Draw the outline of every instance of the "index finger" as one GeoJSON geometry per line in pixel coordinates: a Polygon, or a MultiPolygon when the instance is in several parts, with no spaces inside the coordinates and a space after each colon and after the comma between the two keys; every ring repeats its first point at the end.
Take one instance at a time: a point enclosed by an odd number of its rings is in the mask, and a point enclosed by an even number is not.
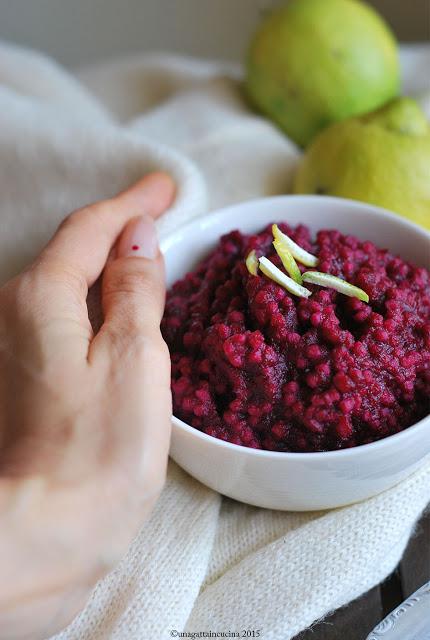
{"type": "Polygon", "coordinates": [[[159,172],[147,175],[130,188],[111,199],[95,203],[78,210],[65,219],[54,236],[42,252],[37,262],[49,268],[50,264],[63,267],[65,272],[73,275],[82,280],[87,289],[97,280],[103,270],[110,252],[126,223],[133,218],[144,213],[156,218],[168,208],[174,199],[175,187],[173,180],[166,174],[159,172]]]}

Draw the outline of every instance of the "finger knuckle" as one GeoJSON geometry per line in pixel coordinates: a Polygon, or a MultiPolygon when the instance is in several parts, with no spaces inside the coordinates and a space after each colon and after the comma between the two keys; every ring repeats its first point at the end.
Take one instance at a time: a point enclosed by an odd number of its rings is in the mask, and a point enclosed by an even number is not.
{"type": "Polygon", "coordinates": [[[104,201],[84,206],[74,211],[64,218],[64,219],[60,224],[58,229],[60,233],[67,232],[83,224],[92,226],[94,229],[94,233],[105,233],[104,214],[108,209],[104,201]]]}
{"type": "Polygon", "coordinates": [[[85,207],[77,210],[69,214],[63,219],[58,228],[59,232],[67,231],[70,227],[74,226],[82,221],[82,219],[88,216],[89,207],[85,207]]]}
{"type": "Polygon", "coordinates": [[[142,272],[135,269],[131,270],[132,269],[121,268],[117,265],[113,265],[110,270],[109,276],[106,280],[104,288],[104,293],[107,295],[116,294],[134,294],[139,292],[139,295],[150,294],[150,288],[147,280],[142,272]]]}
{"type": "Polygon", "coordinates": [[[159,331],[155,330],[149,334],[146,334],[144,338],[136,339],[136,347],[139,354],[148,362],[161,365],[162,362],[169,361],[169,351],[167,346],[159,331]]]}
{"type": "Polygon", "coordinates": [[[116,328],[114,324],[109,327],[109,337],[112,349],[120,355],[123,362],[127,362],[127,355],[132,356],[134,362],[141,361],[159,366],[165,361],[169,362],[169,353],[168,348],[162,337],[160,332],[155,330],[151,332],[146,331],[142,331],[142,327],[136,326],[131,320],[125,331],[123,326],[116,328]]]}
{"type": "Polygon", "coordinates": [[[34,297],[46,297],[50,298],[52,294],[52,287],[58,285],[72,296],[76,296],[79,301],[86,298],[87,292],[87,283],[85,275],[79,268],[64,262],[59,258],[54,256],[50,256],[46,259],[42,256],[35,268],[28,272],[28,278],[31,283],[31,289],[34,293],[34,297]]]}
{"type": "Polygon", "coordinates": [[[24,309],[28,308],[32,298],[34,298],[34,283],[30,273],[24,271],[24,273],[10,281],[3,286],[0,292],[0,305],[3,310],[7,310],[12,317],[19,317],[24,309]]]}
{"type": "Polygon", "coordinates": [[[159,315],[159,309],[163,302],[163,293],[154,274],[135,262],[140,259],[125,258],[113,262],[108,266],[103,283],[103,295],[109,304],[109,298],[114,298],[122,303],[124,311],[132,322],[140,322],[143,314],[151,316],[159,315]]]}

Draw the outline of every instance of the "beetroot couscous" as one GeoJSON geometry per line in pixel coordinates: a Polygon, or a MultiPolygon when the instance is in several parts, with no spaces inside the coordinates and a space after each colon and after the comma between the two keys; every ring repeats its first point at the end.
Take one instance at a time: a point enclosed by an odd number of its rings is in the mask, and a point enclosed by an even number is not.
{"type": "Polygon", "coordinates": [[[260,272],[255,276],[248,272],[244,261],[251,250],[258,256],[266,255],[276,266],[283,267],[273,247],[270,226],[257,235],[244,235],[237,230],[225,235],[210,255],[168,291],[162,330],[171,353],[174,414],[192,426],[210,435],[239,445],[278,451],[310,452],[339,449],[371,442],[402,430],[428,414],[430,393],[430,273],[425,269],[414,266],[367,241],[344,235],[335,230],[320,230],[314,240],[306,226],[291,227],[281,223],[279,228],[302,247],[318,257],[320,271],[338,276],[363,289],[369,296],[369,304],[331,289],[306,284],[313,294],[306,298],[295,297],[260,272]]]}

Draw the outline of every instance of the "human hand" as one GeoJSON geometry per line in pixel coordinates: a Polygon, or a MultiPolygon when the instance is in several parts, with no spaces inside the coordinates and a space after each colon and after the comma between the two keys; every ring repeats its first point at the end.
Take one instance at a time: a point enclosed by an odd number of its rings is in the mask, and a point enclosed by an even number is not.
{"type": "Polygon", "coordinates": [[[45,638],[67,624],[83,605],[96,581],[117,563],[150,510],[163,486],[169,446],[171,404],[169,355],[159,329],[164,303],[164,271],[152,221],[170,205],[174,196],[174,182],[165,174],[151,174],[117,197],[81,209],[67,218],[33,265],[0,289],[0,639],[9,640],[45,638]],[[104,322],[95,336],[88,317],[87,293],[103,270],[102,303],[104,322]]]}

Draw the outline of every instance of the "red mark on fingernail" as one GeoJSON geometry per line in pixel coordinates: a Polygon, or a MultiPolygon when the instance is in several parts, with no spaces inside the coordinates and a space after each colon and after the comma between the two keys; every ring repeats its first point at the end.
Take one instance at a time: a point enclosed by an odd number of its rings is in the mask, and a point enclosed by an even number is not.
{"type": "Polygon", "coordinates": [[[134,251],[140,250],[138,249],[140,248],[139,245],[133,245],[132,248],[133,252],[134,251]]]}

